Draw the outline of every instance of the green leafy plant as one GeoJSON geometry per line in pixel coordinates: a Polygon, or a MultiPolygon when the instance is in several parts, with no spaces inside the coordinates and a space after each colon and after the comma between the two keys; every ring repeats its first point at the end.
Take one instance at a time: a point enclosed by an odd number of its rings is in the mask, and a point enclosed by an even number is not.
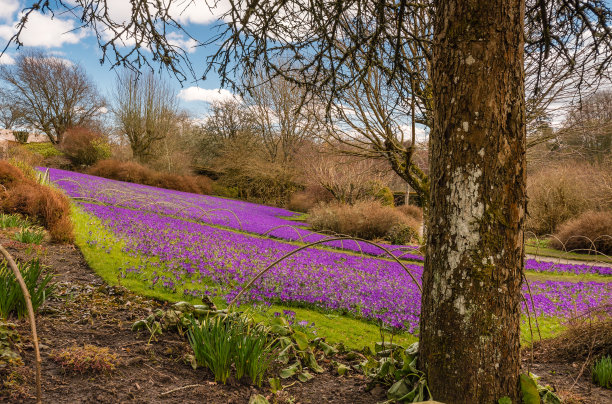
{"type": "Polygon", "coordinates": [[[416,368],[418,356],[418,342],[414,343],[405,349],[405,348],[392,342],[387,342],[383,341],[375,344],[375,355],[362,362],[360,366],[364,373],[371,378],[370,387],[379,384],[390,386],[387,392],[387,398],[393,402],[419,402],[433,398],[427,384],[425,374],[416,368]]]}
{"type": "Polygon", "coordinates": [[[523,404],[561,404],[561,401],[558,396],[554,393],[554,389],[549,386],[543,386],[538,383],[539,377],[531,373],[520,375],[520,384],[523,404]]]}
{"type": "Polygon", "coordinates": [[[17,214],[10,214],[2,213],[0,216],[0,228],[18,228],[31,226],[28,220],[24,219],[21,215],[17,214]]]}
{"type": "MultiPolygon", "coordinates": [[[[14,274],[8,266],[6,262],[0,262],[0,318],[6,319],[11,315],[16,315],[19,319],[27,315],[27,309],[24,297],[14,274]]],[[[53,292],[55,285],[51,283],[52,277],[50,274],[42,275],[43,268],[40,264],[38,259],[36,259],[19,265],[19,269],[30,294],[34,310],[37,310],[53,292]]]]}
{"type": "Polygon", "coordinates": [[[260,387],[265,373],[269,367],[272,359],[272,348],[274,342],[270,343],[264,329],[260,326],[254,324],[249,321],[245,321],[244,317],[238,317],[241,319],[233,325],[232,336],[234,350],[233,355],[234,363],[236,370],[236,377],[239,381],[245,374],[249,377],[252,383],[260,387]]]}
{"type": "Polygon", "coordinates": [[[612,359],[609,355],[600,359],[601,360],[596,361],[592,369],[592,374],[593,382],[598,385],[605,388],[612,388],[612,359]]]}
{"type": "Polygon", "coordinates": [[[220,316],[217,316],[206,320],[199,324],[193,319],[192,327],[188,334],[188,338],[194,353],[197,364],[206,367],[212,371],[216,381],[220,381],[225,384],[230,375],[232,360],[232,346],[233,342],[229,331],[231,330],[224,318],[220,316]]]}
{"type": "Polygon", "coordinates": [[[23,228],[19,231],[15,233],[14,237],[17,241],[28,244],[41,244],[44,238],[45,234],[43,228],[33,227],[28,228],[23,228]]]}

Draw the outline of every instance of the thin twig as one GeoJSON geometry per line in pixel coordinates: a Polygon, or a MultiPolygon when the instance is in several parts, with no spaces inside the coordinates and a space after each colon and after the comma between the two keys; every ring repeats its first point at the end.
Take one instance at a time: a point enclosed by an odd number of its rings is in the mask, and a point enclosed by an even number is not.
{"type": "Polygon", "coordinates": [[[197,387],[205,387],[205,385],[199,384],[193,384],[191,385],[187,385],[182,387],[176,388],[166,392],[160,394],[160,396],[163,396],[171,394],[171,393],[185,389],[197,387]]]}
{"type": "Polygon", "coordinates": [[[41,374],[41,359],[34,312],[30,294],[25,283],[17,265],[12,257],[4,247],[0,244],[0,252],[5,258],[12,270],[21,288],[27,308],[32,335],[36,358],[36,387],[37,403],[42,403],[41,374]]]}

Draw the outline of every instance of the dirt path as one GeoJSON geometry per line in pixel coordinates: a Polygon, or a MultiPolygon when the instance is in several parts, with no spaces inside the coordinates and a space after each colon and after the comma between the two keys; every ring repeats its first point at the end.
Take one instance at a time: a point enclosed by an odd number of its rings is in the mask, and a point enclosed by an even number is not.
{"type": "MultiPolygon", "coordinates": [[[[0,241],[14,257],[21,261],[38,255],[54,274],[58,287],[57,296],[48,301],[37,317],[43,364],[43,394],[45,403],[116,403],[120,402],[143,403],[247,403],[253,393],[271,396],[266,383],[260,391],[250,386],[231,381],[226,385],[217,384],[209,372],[201,368],[194,371],[183,358],[191,350],[184,339],[175,334],[164,334],[155,342],[147,344],[149,335],[133,333],[130,328],[134,321],[148,316],[152,310],[165,304],[137,296],[119,287],[109,287],[89,269],[79,250],[71,246],[46,246],[28,253],[26,246],[0,235],[0,241]],[[108,374],[79,374],[64,371],[60,365],[52,359],[55,353],[72,346],[81,346],[85,344],[109,348],[119,359],[116,369],[108,374]]],[[[361,376],[338,377],[328,371],[307,383],[297,383],[287,388],[276,398],[276,402],[311,403],[374,403],[385,399],[384,390],[376,389],[371,393],[365,391],[366,380],[361,376]]],[[[22,356],[26,366],[19,368],[15,378],[23,382],[12,391],[13,397],[0,395],[0,402],[33,402],[33,351],[27,323],[23,320],[17,322],[22,341],[22,356]]]]}

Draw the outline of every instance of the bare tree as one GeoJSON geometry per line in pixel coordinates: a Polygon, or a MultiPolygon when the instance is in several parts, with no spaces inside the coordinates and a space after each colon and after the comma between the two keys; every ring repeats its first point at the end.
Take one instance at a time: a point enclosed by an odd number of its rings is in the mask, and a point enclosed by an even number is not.
{"type": "Polygon", "coordinates": [[[125,70],[117,75],[114,93],[114,104],[112,110],[117,123],[124,135],[128,139],[134,158],[144,162],[151,156],[152,148],[156,142],[162,141],[174,128],[178,114],[176,95],[169,85],[152,72],[139,77],[137,73],[129,70],[125,70]]]}
{"type": "Polygon", "coordinates": [[[313,104],[301,105],[302,90],[297,88],[288,81],[279,77],[270,79],[262,72],[257,72],[252,79],[251,85],[245,100],[246,107],[250,113],[255,125],[255,130],[261,138],[270,160],[285,163],[289,162],[303,144],[305,140],[313,138],[319,126],[320,120],[317,116],[317,110],[313,104]]]}
{"type": "Polygon", "coordinates": [[[103,111],[105,100],[99,95],[95,86],[87,76],[83,68],[76,64],[59,58],[50,57],[39,51],[28,51],[19,55],[14,65],[0,67],[0,78],[6,86],[6,91],[11,92],[15,107],[23,114],[23,119],[29,126],[46,134],[52,143],[59,144],[66,130],[72,127],[87,126],[89,121],[96,119],[103,111]]]}
{"type": "Polygon", "coordinates": [[[0,124],[5,128],[3,129],[12,130],[17,126],[21,126],[24,122],[24,114],[9,92],[4,90],[0,90],[0,124]]]}
{"type": "Polygon", "coordinates": [[[612,157],[612,91],[603,91],[593,95],[580,104],[576,105],[569,112],[562,128],[556,134],[563,148],[568,149],[567,151],[575,155],[579,155],[589,160],[594,160],[603,161],[604,159],[612,157]]]}

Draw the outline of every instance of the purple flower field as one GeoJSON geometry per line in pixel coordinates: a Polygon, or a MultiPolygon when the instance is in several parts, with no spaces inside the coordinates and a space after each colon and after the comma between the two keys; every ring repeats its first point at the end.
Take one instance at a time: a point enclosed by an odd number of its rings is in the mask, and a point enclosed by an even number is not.
{"type": "MultiPolygon", "coordinates": [[[[127,183],[58,169],[49,169],[51,180],[73,198],[82,198],[108,204],[180,217],[251,233],[270,236],[279,239],[311,243],[323,240],[326,236],[307,229],[307,223],[286,219],[298,214],[285,209],[206,195],[200,195],[136,184],[127,183]]],[[[370,244],[349,240],[325,242],[326,246],[374,255],[386,255],[384,251],[370,244]]],[[[415,246],[385,245],[384,247],[403,259],[422,261],[423,257],[417,254],[415,246]]]]}
{"type": "MultiPolygon", "coordinates": [[[[202,293],[231,300],[246,282],[267,265],[297,247],[278,240],[255,237],[155,213],[102,205],[83,203],[83,209],[99,218],[116,234],[126,241],[125,253],[160,259],[139,267],[125,268],[126,276],[139,276],[151,287],[159,287],[196,295],[202,293]]],[[[412,331],[418,326],[418,314],[420,310],[420,292],[409,276],[399,264],[386,260],[312,248],[308,248],[292,256],[267,273],[246,295],[244,302],[297,304],[348,313],[369,320],[381,320],[387,324],[412,331]]],[[[578,283],[549,281],[531,283],[536,314],[540,315],[568,317],[610,302],[610,284],[605,282],[586,282],[578,283]]],[[[416,263],[405,265],[420,282],[422,267],[416,263]]]]}
{"type": "MultiPolygon", "coordinates": [[[[239,219],[242,230],[258,234],[266,234],[265,228],[290,221],[277,217],[294,214],[286,210],[238,201],[164,190],[146,186],[124,183],[58,170],[50,170],[52,180],[71,196],[84,198],[80,204],[86,212],[100,219],[110,231],[125,242],[124,253],[144,258],[141,265],[120,269],[121,276],[137,276],[149,286],[196,295],[203,293],[229,301],[263,268],[299,247],[279,239],[293,239],[277,234],[272,238],[238,232],[205,224],[221,224],[224,216],[208,215],[201,221],[203,209],[230,209],[239,219]],[[183,198],[190,203],[181,205],[183,198]]],[[[301,305],[350,314],[368,320],[381,320],[387,324],[413,332],[417,326],[420,309],[420,291],[406,270],[420,283],[422,268],[421,263],[397,262],[366,255],[348,254],[339,250],[328,250],[309,247],[289,257],[264,275],[243,298],[243,302],[250,303],[301,305]]],[[[529,311],[533,313],[532,299],[538,316],[570,317],[610,303],[612,282],[580,282],[546,281],[531,283],[531,299],[526,284],[523,289],[529,303],[529,311]]],[[[540,272],[552,271],[549,264],[528,260],[528,265],[540,272]]],[[[565,271],[577,273],[591,273],[585,268],[570,265],[565,271]]],[[[88,243],[94,245],[98,242],[93,234],[88,243]]],[[[372,245],[371,254],[379,254],[372,245]]]]}
{"type": "MultiPolygon", "coordinates": [[[[50,178],[70,196],[84,198],[108,204],[174,216],[260,235],[265,235],[284,240],[310,243],[322,240],[327,236],[307,230],[308,224],[287,219],[297,214],[284,209],[211,196],[199,195],[106,179],[89,175],[56,169],[49,169],[50,178]]],[[[593,265],[564,264],[526,259],[525,269],[540,272],[552,272],[582,274],[612,275],[612,268],[593,265]]],[[[382,256],[386,254],[383,250],[366,243],[349,240],[324,242],[324,244],[336,248],[378,256],[382,256]]],[[[414,246],[382,245],[389,250],[398,258],[423,262],[423,257],[416,252],[414,246]]]]}

